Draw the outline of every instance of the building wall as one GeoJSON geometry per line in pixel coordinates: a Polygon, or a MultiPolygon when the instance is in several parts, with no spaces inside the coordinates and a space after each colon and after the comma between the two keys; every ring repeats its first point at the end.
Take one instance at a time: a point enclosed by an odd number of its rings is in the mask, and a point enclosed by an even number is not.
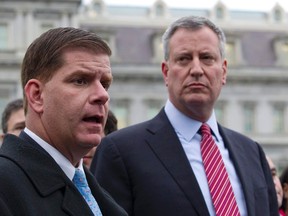
{"type": "Polygon", "coordinates": [[[71,26],[78,27],[95,32],[104,38],[112,48],[113,53],[111,60],[114,79],[110,92],[111,98],[111,108],[118,118],[120,128],[152,118],[163,106],[167,98],[167,92],[161,75],[161,62],[163,58],[161,46],[161,37],[167,26],[178,17],[188,15],[201,15],[206,16],[223,28],[227,37],[228,78],[227,84],[223,89],[215,110],[219,121],[225,126],[232,128],[253,138],[260,143],[280,168],[288,163],[288,93],[288,30],[287,26],[288,20],[287,13],[277,4],[269,12],[247,11],[230,11],[220,2],[210,9],[201,10],[189,9],[169,8],[161,1],[157,1],[149,7],[134,7],[112,6],[107,5],[101,0],[94,0],[88,5],[81,5],[79,0],[65,0],[11,1],[0,0],[0,112],[8,101],[22,96],[20,81],[20,65],[26,49],[33,40],[43,32],[50,28],[61,26],[71,26]]]}

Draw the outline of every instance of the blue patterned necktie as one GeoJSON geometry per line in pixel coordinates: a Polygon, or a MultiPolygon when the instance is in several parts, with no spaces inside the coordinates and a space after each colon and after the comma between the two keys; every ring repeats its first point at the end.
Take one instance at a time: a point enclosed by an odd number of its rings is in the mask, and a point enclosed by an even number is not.
{"type": "Polygon", "coordinates": [[[75,174],[72,181],[74,181],[73,182],[83,197],[85,199],[91,210],[94,214],[96,216],[102,216],[101,210],[100,209],[95,199],[92,194],[87,182],[86,178],[84,174],[80,169],[76,169],[75,174]]]}

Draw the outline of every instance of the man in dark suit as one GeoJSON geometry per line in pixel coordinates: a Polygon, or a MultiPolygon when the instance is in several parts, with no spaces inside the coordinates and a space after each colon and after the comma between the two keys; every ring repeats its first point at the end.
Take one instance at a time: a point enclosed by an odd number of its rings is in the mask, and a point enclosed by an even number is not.
{"type": "MultiPolygon", "coordinates": [[[[190,16],[181,18],[170,25],[163,36],[164,55],[165,59],[162,64],[162,72],[165,83],[168,89],[169,97],[165,106],[156,117],[146,122],[120,130],[104,138],[98,148],[93,162],[97,165],[92,171],[100,183],[131,216],[176,216],[207,216],[212,215],[271,216],[278,215],[276,196],[271,174],[263,151],[259,144],[240,134],[218,124],[214,111],[214,105],[226,80],[227,74],[227,63],[224,52],[225,38],[223,31],[206,18],[190,16]],[[218,195],[224,193],[224,185],[217,182],[213,184],[220,192],[215,199],[215,194],[212,187],[213,178],[208,177],[207,173],[212,172],[207,167],[202,148],[206,139],[199,129],[209,126],[207,131],[212,131],[212,137],[208,142],[218,149],[217,157],[221,163],[221,175],[215,176],[221,181],[224,177],[229,189],[229,200],[233,205],[233,213],[231,205],[223,207],[217,203],[218,195]],[[109,182],[113,178],[113,183],[109,182]]],[[[227,197],[219,200],[225,204],[229,202],[227,197]]],[[[213,172],[219,169],[213,168],[213,172]]]]}
{"type": "Polygon", "coordinates": [[[21,131],[25,128],[25,117],[23,105],[23,99],[16,99],[14,100],[9,102],[6,106],[2,114],[2,117],[1,122],[3,134],[1,134],[1,138],[3,139],[6,134],[13,134],[17,136],[19,135],[21,131]]]}
{"type": "Polygon", "coordinates": [[[107,90],[112,82],[112,77],[109,58],[111,51],[107,44],[95,34],[82,30],[68,27],[52,29],[43,34],[30,45],[24,57],[21,73],[22,83],[24,93],[24,108],[26,116],[26,127],[18,137],[11,135],[6,135],[0,151],[0,214],[6,216],[14,215],[29,216],[49,215],[54,216],[71,215],[78,216],[83,215],[123,216],[128,215],[97,182],[94,177],[83,165],[82,157],[91,149],[99,144],[100,142],[108,112],[108,101],[109,97],[107,90]]]}

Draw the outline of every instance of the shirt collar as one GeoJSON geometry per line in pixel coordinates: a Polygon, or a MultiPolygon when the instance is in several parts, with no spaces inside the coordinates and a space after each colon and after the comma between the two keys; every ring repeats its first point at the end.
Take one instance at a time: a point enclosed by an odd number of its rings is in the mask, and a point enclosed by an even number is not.
{"type": "MultiPolygon", "coordinates": [[[[55,148],[26,127],[24,130],[24,132],[28,134],[35,142],[39,144],[42,148],[48,152],[48,153],[56,162],[64,172],[70,180],[72,180],[74,176],[75,172],[75,168],[67,158],[55,148]]],[[[83,160],[81,159],[77,168],[78,168],[83,171],[83,160]]]]}
{"type": "MultiPolygon", "coordinates": [[[[172,103],[172,102],[168,99],[164,108],[167,116],[174,129],[176,133],[180,133],[186,140],[190,141],[195,135],[199,130],[202,124],[202,122],[197,121],[187,116],[178,110],[172,103]]],[[[214,110],[213,110],[212,114],[206,123],[208,124],[217,140],[219,141],[220,139],[220,134],[218,130],[218,126],[214,110]]]]}

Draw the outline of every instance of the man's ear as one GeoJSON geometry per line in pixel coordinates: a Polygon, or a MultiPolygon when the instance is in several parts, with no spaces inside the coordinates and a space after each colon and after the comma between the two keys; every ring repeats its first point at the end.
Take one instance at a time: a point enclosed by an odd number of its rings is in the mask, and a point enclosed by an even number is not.
{"type": "Polygon", "coordinates": [[[43,83],[40,81],[36,79],[32,79],[28,81],[24,89],[27,101],[27,103],[28,107],[29,107],[37,113],[42,113],[43,111],[43,83]]]}
{"type": "Polygon", "coordinates": [[[225,58],[222,64],[222,85],[225,85],[226,84],[227,76],[227,61],[225,58]]]}
{"type": "Polygon", "coordinates": [[[163,61],[161,66],[162,68],[162,73],[164,81],[166,86],[168,86],[168,72],[169,68],[168,63],[167,61],[163,61]]]}

